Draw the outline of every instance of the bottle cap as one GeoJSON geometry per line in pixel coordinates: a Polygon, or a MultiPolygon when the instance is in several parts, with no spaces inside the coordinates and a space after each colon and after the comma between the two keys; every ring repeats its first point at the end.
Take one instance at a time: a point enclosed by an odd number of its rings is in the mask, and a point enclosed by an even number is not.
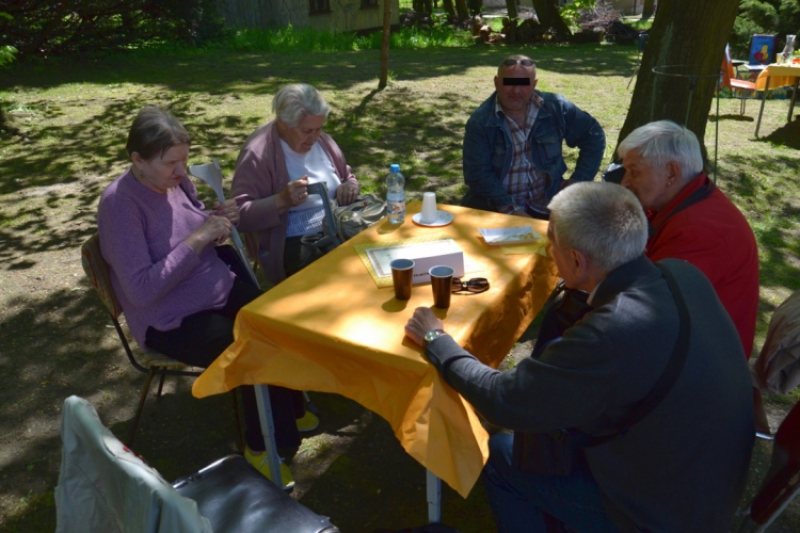
{"type": "Polygon", "coordinates": [[[400,172],[400,165],[395,163],[390,165],[390,171],[393,172],[400,172]]]}

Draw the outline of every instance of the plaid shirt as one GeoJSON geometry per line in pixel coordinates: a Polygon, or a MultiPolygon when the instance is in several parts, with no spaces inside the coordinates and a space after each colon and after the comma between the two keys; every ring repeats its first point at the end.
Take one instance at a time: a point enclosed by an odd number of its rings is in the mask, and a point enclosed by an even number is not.
{"type": "Polygon", "coordinates": [[[529,134],[544,100],[538,94],[533,93],[527,109],[525,123],[521,125],[503,112],[499,102],[496,105],[496,113],[505,119],[510,129],[512,141],[513,153],[511,166],[502,183],[514,200],[514,204],[506,212],[511,212],[515,209],[522,209],[548,215],[545,192],[550,183],[550,177],[545,173],[537,171],[530,157],[531,152],[529,134]]]}

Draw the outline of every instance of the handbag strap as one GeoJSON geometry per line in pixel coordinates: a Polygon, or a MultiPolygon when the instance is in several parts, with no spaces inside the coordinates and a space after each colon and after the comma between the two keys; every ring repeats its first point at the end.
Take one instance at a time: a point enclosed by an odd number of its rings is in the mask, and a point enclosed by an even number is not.
{"type": "Polygon", "coordinates": [[[625,416],[618,423],[616,429],[612,434],[603,436],[588,436],[582,447],[591,447],[599,445],[622,436],[631,427],[643,419],[653,411],[669,393],[681,373],[688,355],[691,330],[690,316],[682,293],[673,275],[665,265],[659,263],[655,264],[661,271],[668,285],[677,306],[679,319],[679,333],[672,354],[664,371],[648,394],[625,416]]]}
{"type": "Polygon", "coordinates": [[[705,185],[693,192],[670,213],[663,219],[657,227],[655,227],[648,221],[648,241],[657,233],[667,220],[681,211],[705,199],[711,195],[715,188],[715,184],[709,180],[705,185]]]}

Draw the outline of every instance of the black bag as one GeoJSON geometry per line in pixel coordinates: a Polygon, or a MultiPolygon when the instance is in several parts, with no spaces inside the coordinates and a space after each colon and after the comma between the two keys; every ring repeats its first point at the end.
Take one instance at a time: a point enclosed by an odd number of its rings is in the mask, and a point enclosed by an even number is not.
{"type": "MultiPolygon", "coordinates": [[[[588,435],[573,429],[565,429],[548,433],[535,433],[515,432],[512,453],[512,463],[523,472],[549,476],[566,476],[571,474],[579,463],[585,460],[583,449],[605,443],[624,435],[628,429],[647,416],[667,395],[679,376],[688,354],[691,326],[688,310],[674,276],[664,265],[656,264],[665,277],[678,309],[680,329],[671,357],[664,371],[647,395],[641,400],[617,423],[614,431],[607,435],[599,436],[588,435]]],[[[541,332],[531,356],[538,359],[547,345],[558,340],[567,328],[572,326],[592,308],[586,302],[586,292],[564,288],[562,280],[548,299],[541,332]]]]}
{"type": "MultiPolygon", "coordinates": [[[[512,451],[512,461],[515,466],[525,472],[551,476],[566,476],[573,472],[578,462],[583,460],[583,454],[578,437],[566,429],[548,433],[535,433],[515,432],[512,451]]],[[[531,354],[532,358],[539,358],[549,344],[561,338],[565,330],[577,323],[592,307],[587,303],[588,292],[566,288],[562,279],[553,291],[544,305],[544,314],[537,339],[531,354]]]]}

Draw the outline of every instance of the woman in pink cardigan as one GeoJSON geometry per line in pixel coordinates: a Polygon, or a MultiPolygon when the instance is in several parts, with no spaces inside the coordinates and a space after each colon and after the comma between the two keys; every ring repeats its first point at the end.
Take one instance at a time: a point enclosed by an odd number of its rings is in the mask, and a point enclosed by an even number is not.
{"type": "MultiPolygon", "coordinates": [[[[230,200],[207,212],[186,172],[190,141],[189,133],[173,115],[155,106],[147,106],[140,111],[130,129],[126,146],[132,165],[103,191],[98,208],[98,229],[103,257],[110,266],[111,281],[124,312],[129,328],[139,344],[192,366],[207,368],[233,341],[233,326],[238,309],[261,295],[261,291],[247,280],[238,278],[218,256],[215,244],[225,240],[240,217],[236,201],[230,200]]],[[[270,390],[278,447],[288,448],[300,446],[298,431],[305,424],[302,392],[272,386],[270,390]]],[[[253,386],[241,388],[246,422],[246,458],[269,478],[269,472],[253,386]]],[[[281,463],[282,477],[287,486],[294,484],[287,466],[281,463]]]]}
{"type": "Polygon", "coordinates": [[[232,195],[238,199],[240,207],[238,229],[250,233],[247,238],[257,251],[258,259],[269,281],[276,284],[298,271],[318,257],[312,247],[301,245],[302,236],[321,232],[324,219],[322,202],[335,198],[341,206],[354,202],[359,192],[359,186],[338,145],[322,129],[329,111],[329,106],[317,89],[307,84],[293,84],[282,87],[273,98],[272,109],[276,116],[274,120],[260,127],[248,138],[239,154],[233,179],[232,195]],[[330,198],[322,200],[317,194],[309,196],[306,189],[310,183],[324,182],[327,186],[330,198]]]}

